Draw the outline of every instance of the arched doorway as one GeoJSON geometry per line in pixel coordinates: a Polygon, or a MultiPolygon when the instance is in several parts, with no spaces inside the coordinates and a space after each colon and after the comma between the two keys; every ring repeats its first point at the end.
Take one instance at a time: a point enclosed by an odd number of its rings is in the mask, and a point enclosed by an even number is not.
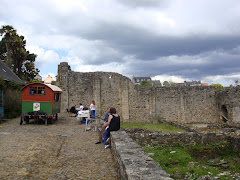
{"type": "Polygon", "coordinates": [[[221,112],[222,116],[221,114],[223,122],[227,122],[228,120],[228,111],[225,105],[222,105],[221,110],[221,112]]]}

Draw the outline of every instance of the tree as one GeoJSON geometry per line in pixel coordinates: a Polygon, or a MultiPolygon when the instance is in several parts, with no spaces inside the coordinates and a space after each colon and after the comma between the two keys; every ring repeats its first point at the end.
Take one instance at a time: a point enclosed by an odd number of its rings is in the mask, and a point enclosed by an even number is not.
{"type": "Polygon", "coordinates": [[[144,87],[148,86],[152,86],[153,85],[151,81],[148,81],[144,80],[143,82],[142,80],[140,84],[137,84],[137,86],[144,87]]]}
{"type": "Polygon", "coordinates": [[[165,87],[174,87],[175,85],[175,83],[171,81],[164,81],[163,84],[165,87]]]}
{"type": "Polygon", "coordinates": [[[169,87],[170,85],[171,84],[167,81],[164,81],[163,84],[165,87],[169,87]]]}
{"type": "Polygon", "coordinates": [[[152,82],[144,80],[145,81],[143,81],[139,84],[142,86],[152,86],[152,82]]]}
{"type": "Polygon", "coordinates": [[[239,80],[235,80],[235,85],[238,86],[239,84],[239,80]]]}
{"type": "Polygon", "coordinates": [[[25,45],[26,47],[26,41],[23,36],[19,36],[16,31],[12,26],[6,25],[7,26],[3,26],[0,30],[1,34],[1,36],[3,36],[2,40],[0,42],[0,54],[1,60],[2,60],[6,63],[9,68],[13,70],[13,71],[18,77],[27,81],[29,81],[34,78],[39,71],[36,67],[35,69],[35,65],[34,63],[37,56],[36,54],[33,54],[26,50],[25,45]]]}
{"type": "Polygon", "coordinates": [[[211,86],[215,87],[217,89],[224,89],[224,87],[220,84],[212,84],[211,86]]]}
{"type": "Polygon", "coordinates": [[[6,63],[8,67],[11,67],[12,63],[13,63],[11,57],[12,48],[11,50],[12,39],[13,41],[12,36],[13,38],[16,34],[16,31],[12,26],[8,25],[4,26],[0,29],[0,33],[2,37],[4,34],[4,38],[1,40],[4,40],[4,42],[6,49],[6,63]]]}

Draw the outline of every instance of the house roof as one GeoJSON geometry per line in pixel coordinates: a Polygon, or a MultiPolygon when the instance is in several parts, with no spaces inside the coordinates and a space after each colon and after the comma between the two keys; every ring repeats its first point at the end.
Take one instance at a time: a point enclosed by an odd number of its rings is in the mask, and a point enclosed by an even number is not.
{"type": "Polygon", "coordinates": [[[153,80],[151,81],[157,85],[161,85],[161,84],[160,80],[153,80]]]}
{"type": "Polygon", "coordinates": [[[49,75],[48,76],[44,81],[45,84],[51,84],[52,81],[54,81],[52,77],[49,75]]]}
{"type": "Polygon", "coordinates": [[[0,75],[3,79],[3,80],[7,81],[11,81],[9,82],[13,81],[20,84],[27,84],[22,80],[9,68],[5,65],[5,63],[0,60],[0,75]]]}

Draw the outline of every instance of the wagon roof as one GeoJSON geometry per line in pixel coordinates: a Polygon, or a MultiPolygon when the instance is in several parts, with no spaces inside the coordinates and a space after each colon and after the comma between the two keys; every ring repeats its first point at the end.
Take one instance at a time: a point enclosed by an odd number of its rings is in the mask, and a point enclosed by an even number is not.
{"type": "Polygon", "coordinates": [[[28,84],[22,88],[22,90],[26,87],[33,84],[39,84],[47,86],[53,91],[56,92],[62,92],[62,90],[57,86],[49,84],[40,83],[36,82],[38,83],[32,83],[28,84]]]}
{"type": "Polygon", "coordinates": [[[44,84],[49,87],[54,91],[58,91],[62,92],[62,90],[57,86],[50,84],[44,84]]]}

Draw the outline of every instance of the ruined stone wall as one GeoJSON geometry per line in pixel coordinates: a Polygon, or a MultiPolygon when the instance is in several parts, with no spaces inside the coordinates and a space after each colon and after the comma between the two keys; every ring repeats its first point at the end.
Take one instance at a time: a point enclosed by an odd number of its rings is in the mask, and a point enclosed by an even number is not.
{"type": "Polygon", "coordinates": [[[58,67],[58,73],[56,85],[60,87],[63,90],[62,95],[61,111],[63,112],[75,105],[78,107],[81,102],[84,106],[89,108],[92,100],[95,100],[96,104],[96,116],[104,116],[109,106],[110,107],[115,107],[120,115],[124,121],[129,121],[129,101],[128,95],[129,91],[128,87],[130,83],[133,87],[133,85],[129,78],[123,76],[117,73],[107,72],[88,72],[90,73],[75,72],[71,71],[71,70],[67,63],[61,63],[58,67]]]}
{"type": "Polygon", "coordinates": [[[111,151],[114,158],[113,158],[116,162],[117,169],[119,173],[120,177],[120,179],[126,180],[130,180],[141,179],[148,180],[152,179],[157,180],[171,180],[170,175],[165,172],[152,158],[147,156],[143,151],[140,146],[135,143],[132,138],[130,138],[128,134],[124,131],[114,131],[116,132],[111,132],[111,151]]]}
{"type": "Polygon", "coordinates": [[[226,135],[223,134],[225,133],[219,134],[221,133],[217,134],[214,132],[185,132],[165,133],[159,132],[157,131],[153,132],[137,131],[139,132],[135,132],[129,133],[132,138],[140,145],[143,146],[149,145],[154,146],[186,146],[203,145],[207,145],[217,143],[215,142],[221,143],[225,143],[226,141],[226,135]]]}
{"type": "Polygon", "coordinates": [[[206,123],[215,122],[219,119],[219,115],[215,97],[215,87],[178,87],[180,88],[172,87],[169,88],[158,88],[156,94],[156,110],[157,108],[156,116],[160,119],[164,119],[184,123],[206,123]]]}
{"type": "Polygon", "coordinates": [[[218,92],[217,93],[217,98],[216,96],[217,102],[217,104],[220,111],[220,115],[225,115],[227,118],[227,120],[222,117],[221,116],[222,122],[225,122],[229,124],[239,124],[240,122],[240,86],[236,86],[238,87],[233,87],[222,90],[218,92]]]}
{"type": "Polygon", "coordinates": [[[216,123],[219,119],[219,111],[216,100],[215,95],[215,87],[146,87],[138,88],[136,87],[130,90],[130,119],[134,119],[135,122],[156,122],[159,120],[167,120],[182,123],[216,123]]]}
{"type": "Polygon", "coordinates": [[[77,72],[73,72],[66,62],[64,62],[59,65],[56,85],[63,89],[62,98],[61,111],[64,112],[72,106],[76,104],[78,107],[81,102],[84,106],[89,107],[92,99],[96,101],[96,115],[103,117],[108,107],[116,107],[117,110],[121,117],[121,121],[128,122],[156,122],[163,119],[176,122],[185,123],[213,123],[219,121],[219,111],[215,96],[215,88],[211,87],[158,87],[154,86],[150,87],[138,87],[134,85],[130,79],[117,73],[109,72],[91,72],[87,73],[77,72]]]}

